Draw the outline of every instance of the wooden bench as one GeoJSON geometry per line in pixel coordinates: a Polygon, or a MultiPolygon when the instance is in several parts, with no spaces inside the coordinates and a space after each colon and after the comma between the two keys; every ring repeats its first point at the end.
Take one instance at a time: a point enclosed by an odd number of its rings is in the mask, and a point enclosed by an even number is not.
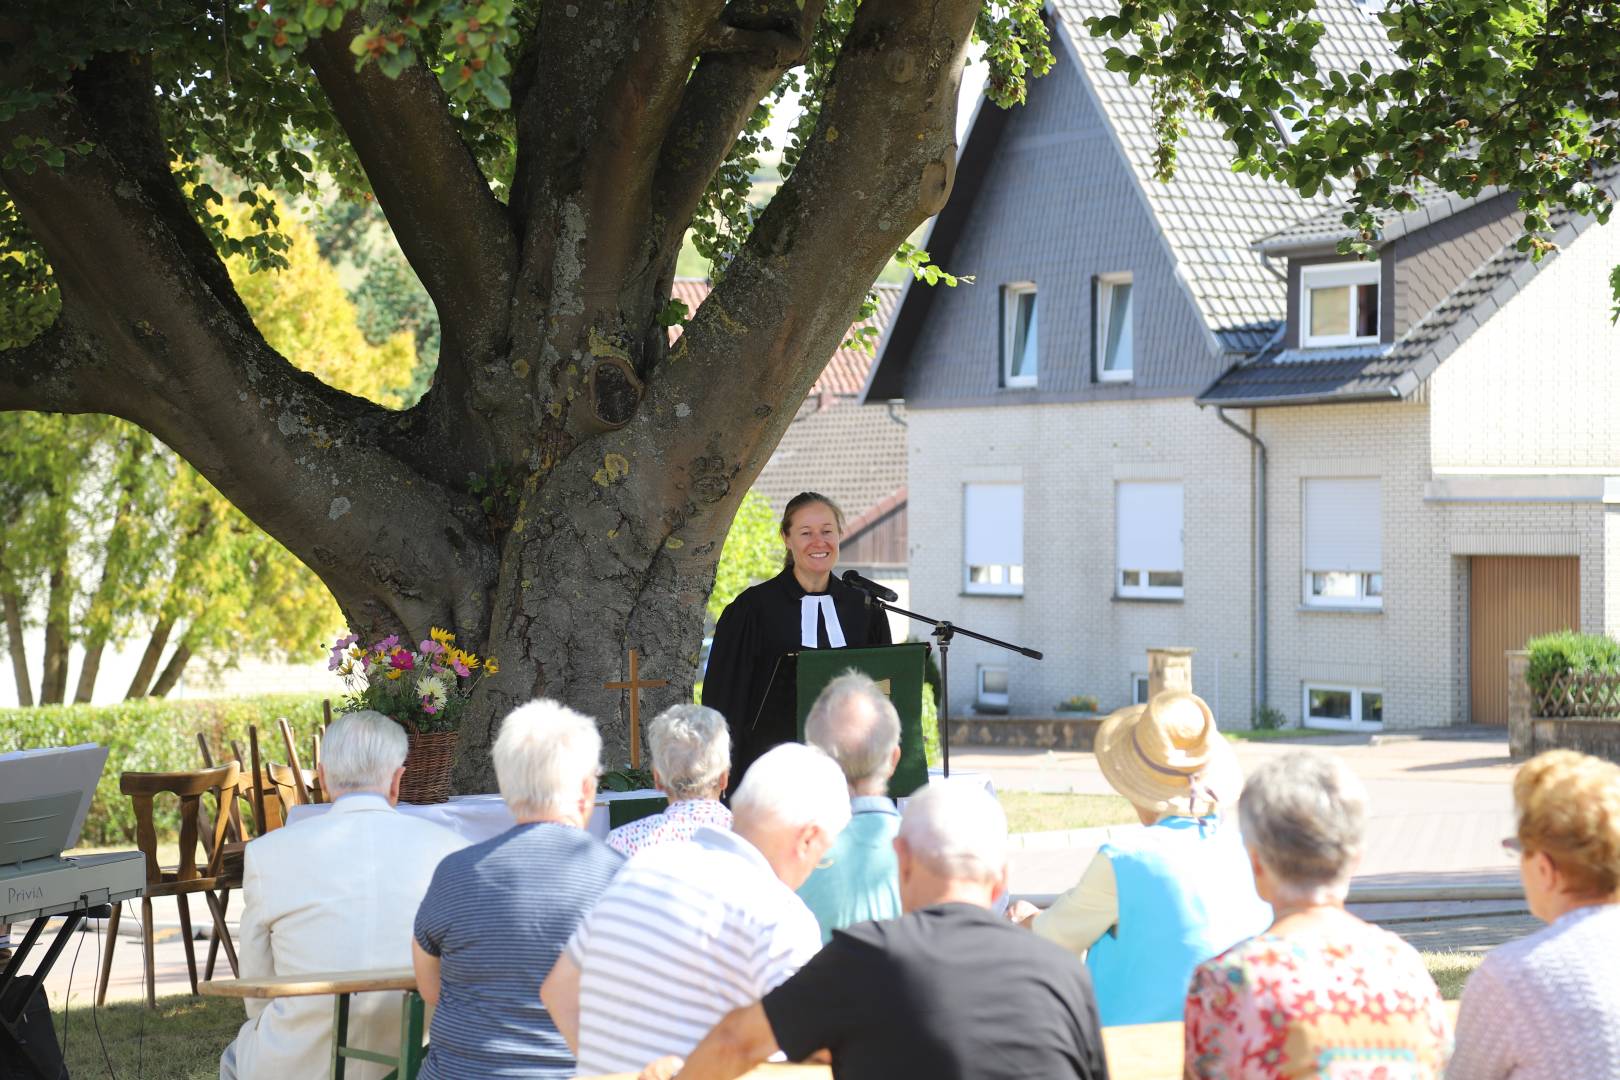
{"type": "Polygon", "coordinates": [[[424,1001],[416,991],[415,973],[408,968],[373,971],[342,972],[209,981],[200,984],[199,993],[208,996],[263,999],[326,995],[334,995],[334,1033],[330,1075],[335,1080],[343,1080],[348,1058],[393,1067],[383,1080],[415,1080],[425,1056],[424,1043],[426,1032],[424,1001]],[[383,991],[402,991],[400,1048],[395,1055],[345,1045],[348,1037],[350,994],[383,991]]]}

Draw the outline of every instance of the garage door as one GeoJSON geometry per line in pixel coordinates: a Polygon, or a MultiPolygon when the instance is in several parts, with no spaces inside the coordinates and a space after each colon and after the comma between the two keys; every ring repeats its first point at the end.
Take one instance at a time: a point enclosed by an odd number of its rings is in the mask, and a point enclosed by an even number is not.
{"type": "Polygon", "coordinates": [[[1505,725],[1507,720],[1507,689],[1505,651],[1522,648],[1527,640],[1540,634],[1579,627],[1579,560],[1575,557],[1517,557],[1477,556],[1470,559],[1469,643],[1472,723],[1505,725]]]}

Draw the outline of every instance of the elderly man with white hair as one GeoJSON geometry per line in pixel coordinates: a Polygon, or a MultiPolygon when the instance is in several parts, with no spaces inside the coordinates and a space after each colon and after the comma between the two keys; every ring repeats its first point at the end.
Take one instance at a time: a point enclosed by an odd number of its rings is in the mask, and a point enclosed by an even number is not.
{"type": "Polygon", "coordinates": [[[1020,930],[990,910],[1007,888],[1007,824],[999,803],[977,786],[950,780],[932,783],[907,802],[896,843],[904,917],[861,924],[839,932],[802,970],[760,1000],[734,1010],[683,1061],[671,1057],[655,1061],[642,1072],[643,1080],[732,1080],[780,1050],[792,1061],[829,1050],[834,1080],[892,1080],[897,1077],[951,1077],[957,1080],[1102,1080],[1108,1076],[1095,1000],[1088,974],[1071,952],[1020,930]]]}
{"type": "Polygon", "coordinates": [[[519,707],[506,717],[491,751],[499,789],[517,824],[505,832],[443,861],[416,916],[413,958],[420,994],[437,1007],[431,1023],[429,1053],[419,1075],[424,1080],[461,1080],[468,1077],[573,1077],[574,1056],[536,992],[582,917],[597,901],[621,867],[624,859],[585,830],[594,802],[602,740],[593,720],[552,700],[540,700],[519,707]]]}
{"type": "Polygon", "coordinates": [[[647,734],[655,786],[668,796],[669,803],[662,813],[627,823],[609,832],[606,844],[628,858],[647,847],[689,839],[701,825],[730,830],[733,815],[719,800],[729,781],[731,746],[727,721],[717,710],[688,702],[668,707],[652,721],[647,734]]]}
{"type": "MultiPolygon", "coordinates": [[[[386,716],[367,710],[342,715],[326,730],[319,772],[322,786],[335,800],[327,813],[256,838],[245,847],[244,906],[237,941],[241,977],[248,978],[401,967],[408,963],[411,920],[439,861],[462,847],[463,841],[448,829],[395,811],[408,741],[403,727],[386,716]]],[[[332,1000],[328,996],[246,1000],[248,1019],[221,1058],[221,1080],[318,1076],[328,1072],[332,1053],[332,1000]]],[[[396,1049],[400,1038],[399,1008],[384,995],[360,995],[351,1008],[348,1044],[384,1053],[396,1049]]],[[[347,1068],[363,1079],[383,1075],[379,1066],[354,1061],[347,1068]]]]}
{"type": "Polygon", "coordinates": [[[727,1011],[763,996],[800,968],[821,946],[816,920],[795,893],[850,818],[843,774],[826,754],[801,744],[781,744],[754,760],[733,797],[734,831],[701,827],[690,841],[660,846],[635,856],[583,921],[541,989],[541,997],[578,1053],[580,1076],[636,1070],[656,1056],[687,1053],[727,1011]]]}
{"type": "Polygon", "coordinates": [[[824,944],[836,930],[859,922],[897,917],[901,912],[896,858],[893,843],[900,826],[900,813],[886,791],[900,759],[901,720],[889,699],[869,676],[852,670],[828,682],[812,706],[805,722],[805,741],[831,755],[844,773],[851,798],[852,821],[798,893],[819,922],[824,944]]]}

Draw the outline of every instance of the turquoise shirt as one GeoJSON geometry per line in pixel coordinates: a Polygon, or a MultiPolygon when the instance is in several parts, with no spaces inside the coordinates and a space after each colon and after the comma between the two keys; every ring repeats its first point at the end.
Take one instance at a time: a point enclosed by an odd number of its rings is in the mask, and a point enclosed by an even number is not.
{"type": "Polygon", "coordinates": [[[1119,921],[1090,948],[1086,960],[1095,987],[1102,1023],[1107,1026],[1180,1020],[1192,972],[1198,964],[1265,930],[1272,922],[1272,910],[1255,892],[1251,866],[1236,823],[1209,818],[1170,817],[1099,849],[1109,858],[1117,886],[1119,921]]]}
{"type": "Polygon", "coordinates": [[[892,843],[900,828],[900,815],[892,800],[881,796],[858,796],[851,799],[852,819],[797,893],[820,923],[823,944],[830,940],[833,931],[861,922],[897,918],[901,913],[897,861],[892,843]]]}

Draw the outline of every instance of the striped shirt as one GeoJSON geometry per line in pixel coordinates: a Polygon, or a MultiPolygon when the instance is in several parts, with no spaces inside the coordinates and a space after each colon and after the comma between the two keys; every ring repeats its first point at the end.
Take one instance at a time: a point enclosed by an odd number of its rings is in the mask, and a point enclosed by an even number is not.
{"type": "Polygon", "coordinates": [[[605,839],[608,846],[628,858],[647,848],[666,843],[689,840],[698,827],[707,825],[724,830],[731,829],[732,817],[730,810],[715,799],[689,799],[670,803],[660,813],[629,822],[612,830],[605,839]]]}
{"type": "Polygon", "coordinates": [[[579,926],[566,949],[580,969],[579,1074],[636,1073],[653,1060],[668,1054],[686,1055],[728,1011],[755,1002],[794,973],[820,949],[819,927],[807,907],[775,874],[759,850],[738,835],[704,826],[687,842],[659,846],[633,858],[579,926]]]}
{"type": "Polygon", "coordinates": [[[537,993],[580,920],[624,864],[622,857],[582,830],[554,823],[519,824],[501,834],[448,856],[439,865],[415,918],[415,939],[424,951],[441,960],[441,997],[431,1022],[429,1054],[419,1075],[424,1080],[460,1080],[471,1077],[573,1077],[573,1057],[537,993]]]}

